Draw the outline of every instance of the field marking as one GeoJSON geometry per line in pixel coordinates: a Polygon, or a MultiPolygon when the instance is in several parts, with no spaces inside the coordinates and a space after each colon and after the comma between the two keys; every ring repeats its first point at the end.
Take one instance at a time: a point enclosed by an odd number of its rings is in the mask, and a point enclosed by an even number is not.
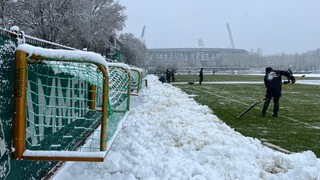
{"type": "Polygon", "coordinates": [[[280,151],[288,154],[292,154],[292,152],[289,152],[291,151],[285,149],[281,147],[268,142],[264,141],[261,140],[262,144],[278,151],[280,151]]]}
{"type": "MultiPolygon", "coordinates": [[[[212,92],[204,90],[197,89],[194,87],[192,87],[192,89],[202,92],[206,93],[222,98],[226,99],[230,101],[239,103],[243,105],[249,106],[251,105],[242,102],[238,100],[228,98],[224,96],[216,94],[212,92]]],[[[313,125],[308,123],[297,120],[290,117],[284,116],[280,116],[283,117],[294,122],[302,124],[310,128],[315,129],[320,129],[320,127],[318,126],[313,125]]],[[[259,110],[261,108],[255,107],[254,108],[259,110]]]]}
{"type": "Polygon", "coordinates": [[[215,96],[226,99],[230,101],[236,102],[241,104],[244,105],[248,106],[249,105],[238,100],[232,99],[226,97],[221,95],[215,94],[213,92],[202,90],[197,89],[193,87],[192,89],[202,92],[203,92],[214,95],[215,96]]]}
{"type": "MultiPolygon", "coordinates": [[[[212,81],[210,82],[202,82],[202,84],[263,84],[263,81],[212,81]]],[[[320,85],[320,80],[299,80],[299,81],[295,83],[297,84],[314,85],[320,85]]],[[[176,85],[182,85],[190,83],[188,82],[172,82],[170,83],[174,85],[178,84],[176,85]]],[[[192,83],[196,84],[200,84],[199,83],[198,81],[196,81],[192,83]]]]}
{"type": "Polygon", "coordinates": [[[300,121],[297,120],[286,116],[281,116],[284,117],[294,122],[295,122],[306,125],[307,126],[314,129],[320,129],[320,127],[318,126],[317,126],[307,123],[300,121]]]}

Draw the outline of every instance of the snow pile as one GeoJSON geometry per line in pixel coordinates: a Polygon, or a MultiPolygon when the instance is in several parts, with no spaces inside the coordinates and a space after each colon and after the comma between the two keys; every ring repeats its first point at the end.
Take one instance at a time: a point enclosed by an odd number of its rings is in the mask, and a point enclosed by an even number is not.
{"type": "Polygon", "coordinates": [[[148,76],[149,87],[141,91],[138,97],[134,97],[131,101],[131,109],[123,128],[110,151],[104,163],[67,162],[53,179],[124,179],[240,179],[320,179],[320,160],[310,151],[288,155],[263,146],[259,140],[245,137],[232,129],[217,118],[207,106],[200,105],[179,89],[167,84],[161,84],[155,76],[148,76]]]}

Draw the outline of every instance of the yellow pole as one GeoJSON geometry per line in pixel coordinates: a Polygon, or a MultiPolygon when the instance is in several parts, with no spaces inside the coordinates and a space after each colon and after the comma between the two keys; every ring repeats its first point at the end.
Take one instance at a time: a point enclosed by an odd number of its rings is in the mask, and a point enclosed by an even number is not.
{"type": "Polygon", "coordinates": [[[15,52],[14,71],[14,117],[13,115],[14,136],[13,145],[15,149],[14,151],[13,158],[16,159],[21,159],[23,153],[25,149],[25,133],[26,101],[26,95],[27,79],[26,74],[27,76],[27,67],[26,52],[18,50],[15,52]]]}
{"type": "Polygon", "coordinates": [[[109,81],[107,72],[104,66],[100,65],[98,65],[98,66],[102,73],[104,77],[103,78],[103,94],[102,99],[103,97],[102,106],[102,110],[101,127],[100,144],[100,151],[104,151],[106,150],[107,136],[107,132],[108,114],[108,93],[109,81]]]}
{"type": "Polygon", "coordinates": [[[96,85],[91,85],[89,91],[90,92],[89,95],[89,109],[91,110],[95,110],[96,104],[96,100],[95,102],[96,98],[96,89],[97,89],[96,85]]]}
{"type": "Polygon", "coordinates": [[[137,93],[138,93],[141,87],[142,77],[141,72],[137,70],[138,72],[139,77],[138,78],[138,86],[137,93]]]}

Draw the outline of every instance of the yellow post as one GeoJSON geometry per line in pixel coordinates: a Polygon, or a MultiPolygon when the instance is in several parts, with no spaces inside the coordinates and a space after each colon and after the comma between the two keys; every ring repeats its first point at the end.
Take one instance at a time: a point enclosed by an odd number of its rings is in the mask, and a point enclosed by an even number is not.
{"type": "Polygon", "coordinates": [[[96,98],[96,89],[97,89],[96,85],[91,85],[89,89],[89,109],[91,110],[95,110],[96,104],[96,100],[95,102],[96,98]]]}
{"type": "Polygon", "coordinates": [[[102,73],[104,77],[103,78],[103,94],[102,99],[103,97],[102,106],[102,110],[101,127],[100,144],[100,151],[105,151],[106,149],[107,135],[108,111],[108,93],[109,81],[107,72],[104,66],[100,65],[98,65],[98,66],[102,73]]]}
{"type": "Polygon", "coordinates": [[[27,67],[26,52],[18,50],[15,52],[14,71],[14,114],[13,118],[14,134],[13,146],[15,150],[14,151],[13,158],[16,159],[21,159],[23,153],[25,149],[25,131],[26,103],[26,95],[27,79],[26,74],[27,76],[27,67]]]}
{"type": "Polygon", "coordinates": [[[138,88],[137,93],[138,93],[141,87],[142,80],[142,76],[141,71],[138,71],[139,77],[138,88]]]}

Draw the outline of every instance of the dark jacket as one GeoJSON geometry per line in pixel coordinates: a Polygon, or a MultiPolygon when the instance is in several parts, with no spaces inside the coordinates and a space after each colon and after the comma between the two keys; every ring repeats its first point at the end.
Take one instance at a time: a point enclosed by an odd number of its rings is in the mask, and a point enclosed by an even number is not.
{"type": "Polygon", "coordinates": [[[200,72],[199,70],[199,75],[200,81],[203,81],[203,68],[201,68],[200,72]]]}
{"type": "Polygon", "coordinates": [[[266,74],[264,77],[264,82],[266,89],[266,97],[272,98],[270,97],[275,97],[277,98],[281,96],[282,82],[281,76],[285,76],[289,79],[294,83],[295,79],[289,71],[273,70],[268,71],[270,72],[266,72],[266,74]]]}
{"type": "Polygon", "coordinates": [[[166,78],[167,82],[170,82],[171,74],[171,73],[167,68],[166,74],[166,78]]]}
{"type": "Polygon", "coordinates": [[[166,80],[164,76],[162,74],[159,79],[159,81],[163,82],[162,83],[166,82],[166,80]]]}

